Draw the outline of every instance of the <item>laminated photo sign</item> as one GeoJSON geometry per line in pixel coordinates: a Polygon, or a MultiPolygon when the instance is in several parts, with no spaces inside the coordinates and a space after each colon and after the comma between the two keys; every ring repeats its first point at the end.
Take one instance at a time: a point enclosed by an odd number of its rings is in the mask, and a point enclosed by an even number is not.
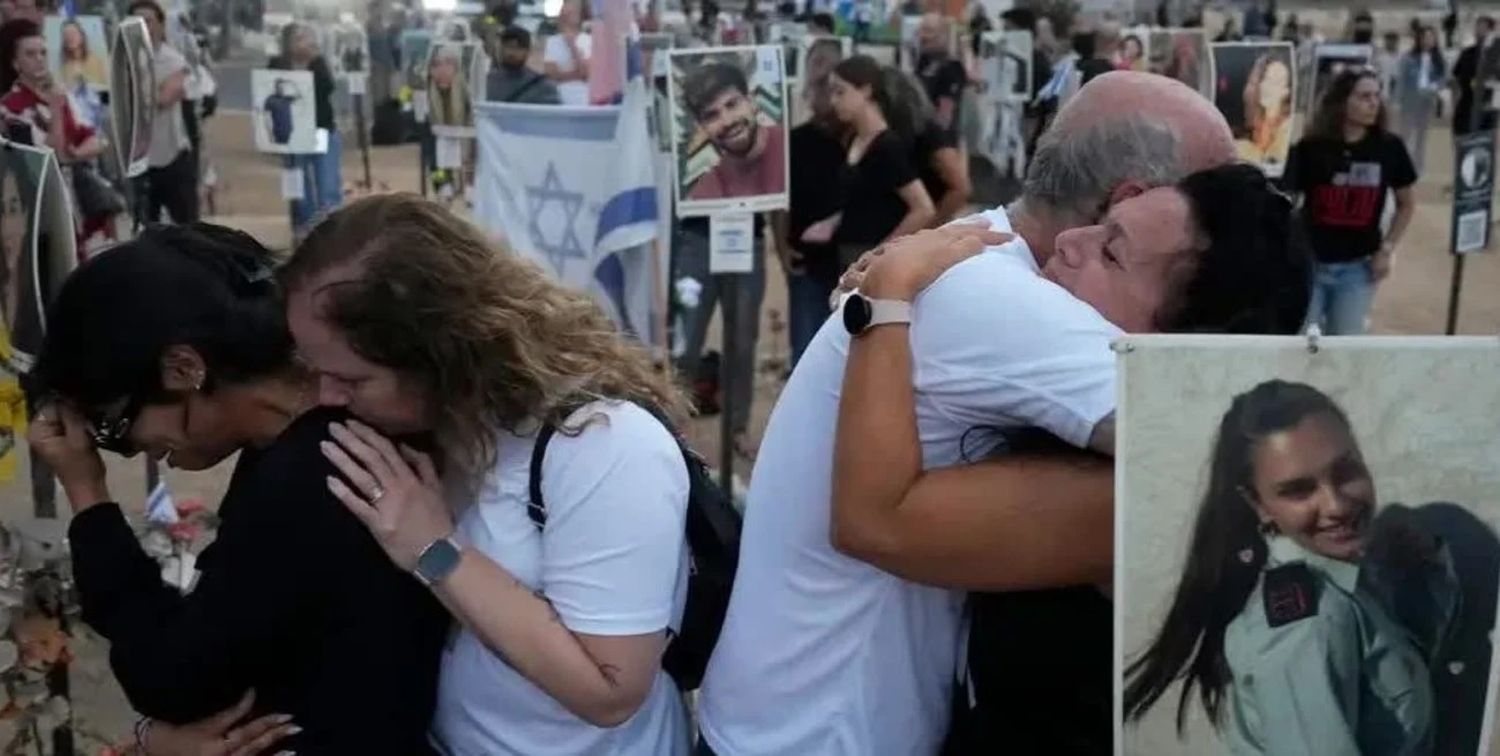
{"type": "Polygon", "coordinates": [[[786,208],[788,163],[787,136],[788,107],[780,44],[755,47],[712,48],[670,51],[669,99],[671,111],[675,198],[679,217],[756,212],[786,208]]]}
{"type": "Polygon", "coordinates": [[[153,123],[156,115],[155,98],[156,86],[153,61],[153,50],[144,20],[137,17],[122,19],[117,27],[114,46],[111,53],[111,125],[113,142],[122,173],[128,177],[140,176],[147,169],[153,123]]]}

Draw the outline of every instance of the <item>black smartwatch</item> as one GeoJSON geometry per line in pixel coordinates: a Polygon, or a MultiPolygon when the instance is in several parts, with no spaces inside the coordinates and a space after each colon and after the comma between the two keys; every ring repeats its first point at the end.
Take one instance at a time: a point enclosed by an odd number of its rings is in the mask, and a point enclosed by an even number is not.
{"type": "Polygon", "coordinates": [[[852,335],[856,336],[875,326],[893,323],[911,323],[911,303],[899,300],[871,299],[855,291],[845,299],[842,311],[842,317],[846,330],[852,335]]]}
{"type": "Polygon", "coordinates": [[[450,538],[441,538],[428,545],[420,554],[412,573],[425,585],[430,587],[438,584],[456,569],[460,561],[461,551],[458,545],[450,538]]]}

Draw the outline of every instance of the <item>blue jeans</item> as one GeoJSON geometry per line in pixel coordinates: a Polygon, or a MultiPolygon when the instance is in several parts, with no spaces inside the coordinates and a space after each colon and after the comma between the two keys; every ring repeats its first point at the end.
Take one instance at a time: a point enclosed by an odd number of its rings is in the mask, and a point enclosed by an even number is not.
{"type": "Polygon", "coordinates": [[[796,364],[804,350],[830,315],[830,297],[833,289],[826,282],[806,273],[787,274],[788,318],[788,330],[792,367],[796,364]]]}
{"type": "Polygon", "coordinates": [[[304,199],[291,202],[291,218],[294,233],[304,233],[315,219],[341,205],[343,194],[341,171],[341,138],[335,129],[330,129],[327,150],[324,154],[299,154],[286,156],[286,166],[302,168],[304,180],[304,199]]]}
{"type": "Polygon", "coordinates": [[[1368,258],[1351,262],[1316,265],[1312,295],[1304,329],[1317,322],[1325,335],[1359,335],[1364,333],[1376,286],[1371,274],[1370,261],[1368,258]]]}

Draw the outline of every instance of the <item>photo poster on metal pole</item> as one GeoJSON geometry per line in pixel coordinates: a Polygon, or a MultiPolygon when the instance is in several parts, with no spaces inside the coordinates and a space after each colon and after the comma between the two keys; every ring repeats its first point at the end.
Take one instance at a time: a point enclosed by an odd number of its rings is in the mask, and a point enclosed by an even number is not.
{"type": "Polygon", "coordinates": [[[1491,238],[1491,224],[1495,174],[1495,130],[1473,132],[1455,138],[1454,195],[1450,239],[1450,251],[1454,256],[1454,261],[1445,334],[1455,335],[1463,279],[1465,258],[1468,254],[1488,250],[1491,238]]]}

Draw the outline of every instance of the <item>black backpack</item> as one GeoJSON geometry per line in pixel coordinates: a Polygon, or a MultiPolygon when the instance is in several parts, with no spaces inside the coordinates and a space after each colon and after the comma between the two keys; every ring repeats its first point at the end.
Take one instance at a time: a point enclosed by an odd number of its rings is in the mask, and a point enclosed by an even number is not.
{"type": "MultiPolygon", "coordinates": [[[[685,528],[690,557],[688,592],[680,632],[670,635],[662,662],[663,667],[685,693],[698,688],[724,622],[737,565],[742,519],[731,500],[714,481],[701,457],[691,450],[669,422],[656,410],[646,407],[672,433],[678,444],[687,468],[690,486],[685,528]]],[[[558,428],[547,423],[538,432],[530,461],[528,514],[540,532],[547,516],[541,489],[542,465],[547,445],[558,428]]]]}

